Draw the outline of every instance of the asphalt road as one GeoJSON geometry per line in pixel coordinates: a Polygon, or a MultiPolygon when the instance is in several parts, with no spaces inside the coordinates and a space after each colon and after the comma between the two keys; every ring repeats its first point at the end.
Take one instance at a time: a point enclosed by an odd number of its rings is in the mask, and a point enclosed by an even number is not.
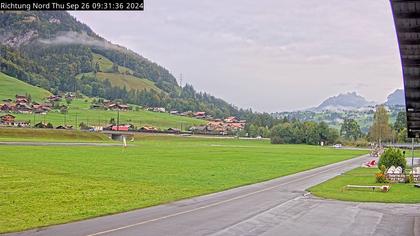
{"type": "Polygon", "coordinates": [[[262,183],[246,186],[222,192],[154,207],[82,221],[23,232],[10,235],[82,235],[86,236],[103,235],[168,235],[172,236],[205,235],[321,235],[397,235],[420,236],[420,205],[364,203],[357,203],[318,199],[307,193],[306,189],[356,167],[371,158],[364,156],[358,158],[280,178],[262,183]]]}
{"type": "Polygon", "coordinates": [[[122,146],[122,144],[112,143],[102,143],[82,142],[36,142],[16,141],[10,141],[12,142],[6,141],[8,142],[0,142],[0,146],[122,146]]]}

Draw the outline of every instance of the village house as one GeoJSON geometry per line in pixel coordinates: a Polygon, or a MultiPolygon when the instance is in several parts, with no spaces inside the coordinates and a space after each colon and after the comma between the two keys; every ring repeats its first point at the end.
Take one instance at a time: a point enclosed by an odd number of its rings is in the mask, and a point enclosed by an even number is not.
{"type": "Polygon", "coordinates": [[[16,95],[15,98],[15,102],[17,103],[19,102],[28,103],[30,99],[26,96],[22,95],[16,95]]]}
{"type": "Polygon", "coordinates": [[[1,124],[6,125],[14,125],[15,118],[16,117],[10,114],[5,114],[7,115],[4,115],[0,117],[1,119],[1,124]]]}
{"type": "Polygon", "coordinates": [[[176,128],[169,128],[168,127],[167,132],[172,133],[178,134],[181,133],[181,130],[176,128]]]}
{"type": "Polygon", "coordinates": [[[206,118],[206,112],[195,112],[193,115],[194,117],[198,119],[202,119],[206,118]]]}
{"type": "Polygon", "coordinates": [[[193,112],[191,111],[185,111],[187,112],[183,112],[179,115],[184,116],[190,116],[188,117],[193,116],[193,112]]]}
{"type": "Polygon", "coordinates": [[[9,112],[14,111],[16,107],[15,106],[14,104],[7,103],[5,104],[0,104],[0,111],[5,112],[9,112]]]}
{"type": "Polygon", "coordinates": [[[166,109],[162,107],[157,107],[153,108],[154,113],[155,112],[159,112],[164,113],[166,112],[166,109]]]}
{"type": "Polygon", "coordinates": [[[0,117],[1,121],[1,125],[11,126],[22,127],[28,127],[30,124],[30,122],[26,121],[16,121],[14,116],[10,114],[7,114],[0,117]]]}
{"type": "Polygon", "coordinates": [[[19,113],[23,113],[27,114],[32,113],[32,107],[26,103],[20,102],[22,103],[16,103],[16,111],[19,113]]]}
{"type": "Polygon", "coordinates": [[[179,111],[173,110],[172,111],[171,109],[170,114],[174,115],[178,115],[179,113],[179,111]]]}
{"type": "Polygon", "coordinates": [[[61,100],[61,96],[57,95],[52,95],[48,97],[47,96],[47,100],[50,102],[56,102],[61,100]]]}
{"type": "Polygon", "coordinates": [[[139,130],[139,131],[144,132],[154,132],[158,131],[158,129],[154,127],[150,126],[146,126],[148,125],[141,127],[139,130]]]}
{"type": "Polygon", "coordinates": [[[232,116],[226,118],[225,117],[224,122],[229,123],[235,123],[239,121],[236,117],[232,116]]]}

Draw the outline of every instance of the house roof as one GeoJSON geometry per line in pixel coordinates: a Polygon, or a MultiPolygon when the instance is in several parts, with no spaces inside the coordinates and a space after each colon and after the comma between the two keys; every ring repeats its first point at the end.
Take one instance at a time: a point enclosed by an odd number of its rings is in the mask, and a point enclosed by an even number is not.
{"type": "Polygon", "coordinates": [[[10,114],[5,114],[7,115],[0,116],[0,118],[7,117],[11,117],[15,118],[16,117],[10,114]]]}
{"type": "Polygon", "coordinates": [[[406,104],[408,137],[412,138],[420,136],[420,1],[406,0],[391,0],[391,4],[393,13],[395,26],[397,33],[397,37],[399,45],[404,82],[405,98],[406,104]]]}

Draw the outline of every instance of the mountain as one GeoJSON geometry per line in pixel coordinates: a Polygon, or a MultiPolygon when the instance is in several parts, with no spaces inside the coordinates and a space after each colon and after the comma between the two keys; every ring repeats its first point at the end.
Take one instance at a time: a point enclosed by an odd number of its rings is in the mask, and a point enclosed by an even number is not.
{"type": "Polygon", "coordinates": [[[341,94],[331,97],[328,98],[317,107],[313,109],[317,111],[328,110],[348,110],[357,109],[361,108],[375,105],[375,103],[370,101],[368,101],[363,97],[359,95],[355,92],[348,92],[350,93],[341,94]]]}
{"type": "Polygon", "coordinates": [[[35,86],[41,87],[53,93],[62,92],[80,92],[88,96],[112,99],[120,99],[126,102],[144,106],[154,107],[159,106],[172,110],[185,111],[204,111],[216,117],[223,117],[238,114],[238,109],[224,101],[206,93],[197,93],[190,84],[182,87],[178,85],[175,77],[165,68],[122,46],[111,43],[97,34],[88,26],[80,22],[66,12],[43,11],[30,11],[6,12],[2,11],[0,15],[0,72],[35,86]]]}
{"type": "Polygon", "coordinates": [[[400,89],[397,89],[391,94],[387,97],[387,101],[385,103],[386,105],[391,106],[396,106],[400,105],[401,106],[405,106],[405,97],[404,90],[400,89]]]}

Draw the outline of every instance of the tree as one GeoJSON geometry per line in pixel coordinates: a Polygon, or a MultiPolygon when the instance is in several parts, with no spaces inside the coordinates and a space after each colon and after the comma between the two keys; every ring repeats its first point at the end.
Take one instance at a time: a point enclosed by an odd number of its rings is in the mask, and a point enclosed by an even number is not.
{"type": "Polygon", "coordinates": [[[289,123],[284,123],[274,126],[271,130],[271,143],[275,144],[290,143],[294,143],[292,142],[294,139],[294,135],[292,131],[292,125],[289,123]]]}
{"type": "Polygon", "coordinates": [[[407,127],[406,112],[402,112],[404,111],[398,113],[396,120],[394,124],[394,131],[395,129],[398,133],[400,132],[405,128],[407,127]]]}
{"type": "Polygon", "coordinates": [[[379,169],[383,164],[386,168],[388,168],[392,166],[398,167],[396,166],[401,166],[403,170],[406,168],[407,163],[405,158],[403,154],[400,149],[394,148],[389,148],[380,156],[378,164],[379,169]]]}
{"type": "Polygon", "coordinates": [[[374,115],[374,120],[372,125],[369,131],[369,137],[371,141],[377,141],[380,145],[382,141],[387,141],[391,140],[392,136],[392,132],[391,128],[389,124],[389,118],[388,113],[384,105],[381,105],[377,107],[377,108],[374,115]]]}
{"type": "Polygon", "coordinates": [[[115,125],[116,125],[115,119],[113,118],[111,118],[109,122],[110,124],[115,125]]]}
{"type": "Polygon", "coordinates": [[[359,124],[353,119],[345,119],[342,126],[341,127],[340,131],[340,135],[348,139],[356,140],[362,136],[362,133],[359,124]]]}

